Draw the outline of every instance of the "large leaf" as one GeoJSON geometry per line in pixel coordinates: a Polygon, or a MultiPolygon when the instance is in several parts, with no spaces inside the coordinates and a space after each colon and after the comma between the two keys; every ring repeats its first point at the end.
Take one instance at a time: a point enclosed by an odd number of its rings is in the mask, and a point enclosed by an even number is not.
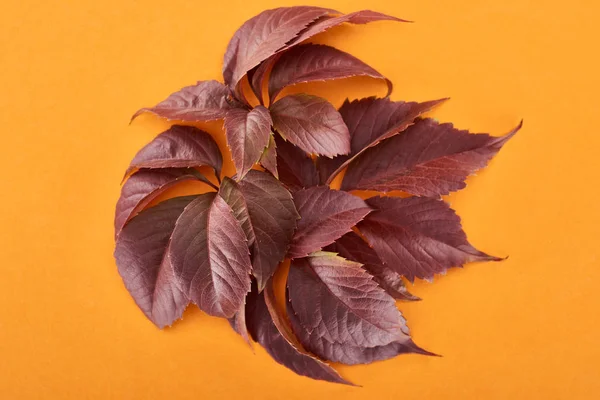
{"type": "Polygon", "coordinates": [[[252,272],[258,283],[259,290],[262,290],[267,281],[274,273],[278,265],[284,258],[293,236],[299,216],[297,212],[291,195],[279,181],[266,172],[251,170],[242,181],[238,183],[228,178],[224,180],[219,193],[231,207],[246,235],[251,253],[252,263],[252,272]]]}
{"type": "Polygon", "coordinates": [[[500,258],[490,256],[476,249],[469,244],[460,223],[460,219],[445,201],[435,199],[415,197],[408,198],[388,197],[374,197],[366,201],[375,210],[357,225],[359,230],[366,238],[385,265],[411,281],[417,278],[432,280],[435,274],[443,273],[449,268],[476,261],[496,261],[500,258]]]}
{"type": "Polygon", "coordinates": [[[229,111],[226,115],[224,125],[226,132],[227,142],[231,150],[233,161],[237,171],[238,179],[242,179],[254,164],[258,162],[269,143],[271,132],[272,119],[267,108],[262,106],[258,106],[251,110],[247,110],[242,108],[236,108],[229,111]]]}
{"type": "Polygon", "coordinates": [[[272,356],[274,360],[298,374],[312,378],[337,383],[352,384],[345,380],[331,367],[305,351],[291,331],[283,315],[277,310],[271,280],[260,295],[255,289],[248,295],[247,321],[249,330],[253,338],[272,356]]]}
{"type": "Polygon", "coordinates": [[[310,351],[327,360],[352,364],[362,362],[371,362],[363,359],[362,352],[367,352],[366,356],[375,359],[389,358],[402,352],[413,352],[426,353],[412,342],[404,319],[395,306],[394,299],[385,292],[359,264],[327,252],[319,252],[310,257],[292,261],[287,283],[289,302],[288,314],[294,331],[304,346],[310,351]],[[381,351],[386,346],[397,349],[395,353],[389,350],[381,351]],[[367,354],[372,348],[380,349],[376,354],[367,354]]]}
{"type": "Polygon", "coordinates": [[[328,246],[325,250],[338,253],[342,257],[362,264],[364,268],[372,275],[374,279],[388,294],[397,299],[410,301],[419,300],[419,298],[409,293],[400,274],[388,267],[384,266],[377,254],[359,235],[354,232],[350,232],[337,240],[333,244],[328,246]]]}
{"type": "Polygon", "coordinates": [[[418,196],[438,196],[466,187],[465,179],[471,174],[483,167],[522,126],[517,126],[514,130],[502,137],[495,137],[485,134],[470,134],[465,130],[457,130],[450,123],[440,124],[430,119],[424,119],[418,121],[400,135],[389,139],[377,146],[364,152],[349,166],[342,184],[342,189],[347,190],[361,189],[382,191],[401,190],[418,196]]]}
{"type": "Polygon", "coordinates": [[[238,221],[234,216],[232,210],[223,198],[214,193],[202,194],[186,207],[176,224],[172,237],[169,254],[178,286],[185,295],[209,315],[231,318],[242,306],[250,285],[251,264],[246,237],[238,221]]]}
{"type": "Polygon", "coordinates": [[[288,86],[306,82],[331,80],[356,76],[365,76],[385,80],[388,86],[388,94],[392,92],[392,83],[374,69],[349,54],[326,45],[307,44],[294,47],[281,55],[271,71],[269,82],[269,95],[272,102],[281,90],[288,86]]]}
{"type": "Polygon", "coordinates": [[[278,135],[276,135],[275,142],[277,146],[277,166],[279,178],[290,190],[295,191],[304,188],[315,186],[319,184],[318,176],[316,167],[311,157],[302,150],[291,143],[284,140],[278,135]]]}
{"type": "Polygon", "coordinates": [[[123,230],[119,236],[114,254],[119,272],[123,279],[125,285],[138,306],[150,320],[160,328],[173,323],[176,319],[180,318],[189,301],[185,295],[178,289],[174,282],[173,270],[169,259],[166,255],[173,229],[178,218],[186,206],[198,196],[188,196],[169,199],[152,208],[143,211],[133,219],[123,230]]]}
{"type": "Polygon", "coordinates": [[[301,218],[298,222],[297,229],[291,244],[288,255],[292,258],[298,258],[306,256],[313,252],[320,250],[348,232],[371,211],[370,207],[360,198],[341,191],[333,190],[325,186],[319,186],[300,190],[294,193],[294,201],[301,218]]]}
{"type": "Polygon", "coordinates": [[[143,108],[136,112],[132,118],[132,120],[144,112],[149,112],[169,120],[175,120],[192,122],[199,121],[210,121],[224,118],[226,113],[232,106],[228,100],[229,90],[222,84],[216,81],[212,80],[210,81],[199,81],[197,84],[185,87],[172,94],[164,100],[153,107],[143,108]]]}
{"type": "Polygon", "coordinates": [[[321,183],[330,183],[339,172],[365,150],[376,145],[381,141],[400,133],[413,123],[416,118],[446,100],[442,99],[420,103],[399,101],[394,102],[387,98],[370,97],[352,101],[346,100],[339,110],[349,130],[351,138],[351,153],[347,156],[339,156],[332,159],[324,158],[319,159],[318,164],[321,183]]]}
{"type": "Polygon", "coordinates": [[[176,168],[187,167],[209,166],[213,168],[218,179],[220,179],[222,164],[222,156],[217,144],[209,134],[195,127],[187,126],[174,125],[166,131],[160,134],[137,153],[126,172],[127,175],[136,168],[163,168],[172,167],[176,168]]]}
{"type": "Polygon", "coordinates": [[[320,97],[303,94],[296,94],[284,97],[273,104],[270,108],[273,120],[274,128],[286,139],[310,154],[317,154],[329,157],[350,152],[350,136],[347,128],[340,114],[330,103],[320,97]]]}

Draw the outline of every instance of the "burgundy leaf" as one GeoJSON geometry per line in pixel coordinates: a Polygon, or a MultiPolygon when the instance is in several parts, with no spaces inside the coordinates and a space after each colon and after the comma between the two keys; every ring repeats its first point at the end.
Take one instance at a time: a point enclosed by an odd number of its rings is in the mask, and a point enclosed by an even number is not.
{"type": "Polygon", "coordinates": [[[366,201],[375,210],[357,225],[359,230],[366,238],[386,266],[394,270],[412,282],[416,278],[432,280],[434,274],[443,273],[449,268],[476,261],[499,261],[499,258],[490,256],[476,249],[470,245],[460,223],[460,219],[445,201],[429,198],[413,197],[409,198],[387,197],[374,197],[366,201]]]}
{"type": "Polygon", "coordinates": [[[251,170],[242,181],[238,183],[228,178],[224,180],[219,193],[231,207],[246,235],[251,252],[252,264],[252,272],[258,283],[259,290],[262,290],[267,281],[274,273],[279,263],[284,259],[294,233],[299,216],[297,212],[291,195],[279,181],[266,172],[251,170]]]}
{"type": "Polygon", "coordinates": [[[345,380],[331,367],[305,351],[294,336],[285,319],[277,310],[271,281],[270,280],[261,295],[254,289],[249,296],[249,305],[247,309],[248,326],[252,336],[271,356],[277,362],[298,374],[315,379],[344,384],[352,384],[345,380]]]}
{"type": "Polygon", "coordinates": [[[279,176],[277,164],[277,147],[275,139],[272,133],[269,138],[269,143],[267,147],[263,152],[259,161],[261,165],[275,177],[279,179],[279,176]]]}
{"type": "Polygon", "coordinates": [[[343,258],[363,264],[363,268],[372,275],[375,281],[390,295],[396,299],[411,301],[420,300],[419,298],[409,293],[400,274],[390,268],[384,266],[377,254],[359,235],[354,232],[350,232],[340,238],[334,243],[324,250],[338,253],[343,258]]]}
{"type": "Polygon", "coordinates": [[[311,157],[302,150],[291,143],[286,141],[277,135],[275,140],[277,147],[277,166],[279,178],[290,190],[295,191],[304,188],[315,186],[319,184],[318,176],[316,167],[311,157]]]}
{"type": "Polygon", "coordinates": [[[133,115],[132,120],[144,112],[149,112],[169,120],[175,120],[192,122],[199,121],[210,121],[224,118],[227,110],[233,108],[227,99],[229,92],[226,86],[216,81],[212,80],[210,81],[199,81],[197,84],[185,87],[174,93],[164,100],[153,107],[147,108],[142,108],[133,115]]]}
{"type": "Polygon", "coordinates": [[[298,258],[306,256],[313,252],[320,250],[348,232],[371,211],[370,207],[360,198],[341,191],[333,190],[325,186],[319,186],[300,190],[294,193],[294,201],[301,218],[298,222],[297,228],[288,253],[289,258],[298,258]]]}
{"type": "Polygon", "coordinates": [[[186,207],[176,224],[168,254],[170,258],[178,285],[185,295],[209,315],[231,318],[242,306],[250,285],[251,264],[245,235],[230,207],[222,198],[214,193],[202,194],[186,207]]]}
{"type": "Polygon", "coordinates": [[[269,143],[269,139],[271,135],[271,130],[272,120],[268,109],[262,106],[259,106],[249,111],[241,108],[230,109],[226,115],[224,124],[226,132],[227,142],[231,150],[233,161],[237,171],[238,179],[242,179],[245,175],[260,158],[269,143]]]}
{"type": "Polygon", "coordinates": [[[376,145],[383,140],[391,137],[401,132],[411,125],[417,117],[448,99],[442,99],[420,103],[414,102],[394,102],[386,98],[369,97],[350,102],[346,100],[339,110],[349,130],[351,138],[351,152],[349,156],[339,156],[332,159],[322,158],[318,163],[321,183],[330,183],[339,172],[365,150],[376,145]]]}
{"type": "Polygon", "coordinates": [[[265,104],[263,96],[263,89],[265,82],[267,74],[278,59],[281,55],[281,53],[277,53],[259,64],[259,65],[252,70],[248,72],[248,76],[250,85],[253,92],[261,104],[265,104]]]}
{"type": "Polygon", "coordinates": [[[440,124],[430,119],[424,119],[418,121],[400,135],[389,139],[377,146],[364,152],[349,166],[342,184],[342,189],[347,190],[357,189],[387,191],[400,190],[419,196],[438,196],[466,187],[465,179],[471,174],[483,167],[520,128],[521,124],[505,136],[493,137],[486,134],[469,134],[468,130],[456,130],[451,123],[440,124]]]}
{"type": "Polygon", "coordinates": [[[320,97],[302,94],[296,94],[284,97],[273,104],[270,109],[272,115],[274,128],[286,139],[310,154],[317,154],[330,157],[341,154],[348,154],[350,150],[350,136],[347,128],[341,116],[330,103],[320,97]]]}
{"type": "Polygon", "coordinates": [[[119,272],[123,279],[125,285],[139,307],[150,320],[160,328],[171,324],[177,319],[181,318],[183,311],[189,302],[187,298],[177,287],[174,282],[173,270],[166,253],[176,221],[184,209],[197,195],[170,199],[142,212],[131,221],[123,230],[119,236],[114,253],[119,272]]]}
{"type": "Polygon", "coordinates": [[[243,304],[240,310],[235,313],[233,317],[228,318],[228,322],[235,332],[238,333],[251,348],[253,347],[248,332],[246,320],[246,304],[243,304]]]}
{"type": "Polygon", "coordinates": [[[209,134],[195,127],[175,125],[166,131],[160,134],[152,141],[141,149],[135,156],[127,170],[125,175],[138,168],[196,167],[201,166],[209,166],[213,168],[218,179],[220,179],[222,164],[222,156],[217,144],[209,134]]]}

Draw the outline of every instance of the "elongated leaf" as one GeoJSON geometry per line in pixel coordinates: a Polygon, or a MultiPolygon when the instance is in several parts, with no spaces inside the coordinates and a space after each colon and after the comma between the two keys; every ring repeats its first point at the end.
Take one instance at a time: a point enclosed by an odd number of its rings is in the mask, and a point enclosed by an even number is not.
{"type": "Polygon", "coordinates": [[[275,139],[272,133],[269,138],[269,143],[267,147],[261,156],[259,163],[276,178],[279,178],[279,175],[277,165],[277,147],[275,139]]]}
{"type": "Polygon", "coordinates": [[[332,243],[347,232],[370,212],[370,207],[361,199],[344,192],[330,189],[324,185],[300,190],[294,193],[294,201],[301,218],[298,222],[296,231],[288,253],[289,258],[300,258],[319,250],[332,243]]]}
{"type": "Polygon", "coordinates": [[[391,137],[403,131],[414,122],[416,118],[448,99],[442,99],[420,103],[414,102],[394,102],[386,98],[369,97],[350,102],[346,100],[339,110],[349,130],[351,138],[351,152],[349,156],[339,156],[332,159],[323,158],[319,159],[318,164],[321,182],[329,184],[339,172],[366,150],[376,145],[383,140],[391,137]]]}
{"type": "Polygon", "coordinates": [[[284,140],[277,134],[275,140],[277,147],[277,165],[279,178],[290,190],[295,191],[306,188],[319,185],[318,175],[316,167],[311,157],[302,150],[291,143],[284,140]]]}
{"type": "Polygon", "coordinates": [[[387,197],[373,197],[366,202],[375,210],[357,225],[359,230],[367,239],[386,266],[393,269],[412,282],[416,278],[433,280],[434,274],[443,273],[449,268],[476,261],[499,261],[499,258],[490,256],[476,249],[469,244],[460,223],[460,219],[445,201],[435,199],[414,197],[409,198],[387,197]]]}
{"type": "Polygon", "coordinates": [[[195,127],[175,125],[159,135],[137,153],[126,172],[127,175],[136,168],[165,168],[170,167],[175,168],[188,167],[209,166],[213,168],[218,179],[220,179],[222,164],[222,156],[217,144],[209,134],[195,127]]]}
{"type": "Polygon", "coordinates": [[[271,130],[272,120],[268,110],[262,106],[258,106],[249,111],[241,108],[229,110],[226,116],[224,125],[226,132],[227,142],[231,150],[233,161],[237,171],[238,179],[242,179],[254,164],[258,162],[269,143],[269,139],[271,135],[271,130]]]}
{"type": "Polygon", "coordinates": [[[341,154],[348,154],[350,150],[350,136],[347,128],[341,116],[329,102],[319,97],[302,94],[294,94],[280,99],[271,106],[271,111],[274,127],[281,136],[310,154],[317,154],[330,157],[341,154]]]}
{"type": "Polygon", "coordinates": [[[173,120],[193,122],[198,121],[210,121],[224,118],[226,113],[232,106],[228,100],[229,90],[222,84],[216,81],[212,80],[210,81],[199,81],[197,84],[185,87],[172,94],[154,107],[142,108],[133,115],[132,120],[144,112],[149,112],[168,120],[173,120]]]}
{"type": "Polygon", "coordinates": [[[202,194],[186,207],[176,224],[168,253],[171,261],[178,286],[183,293],[209,315],[231,318],[242,306],[247,293],[250,288],[250,277],[251,265],[246,237],[231,209],[223,199],[214,193],[202,194]]]}
{"type": "Polygon", "coordinates": [[[249,305],[247,311],[248,326],[252,336],[273,358],[277,362],[298,374],[315,379],[344,384],[352,384],[345,380],[331,367],[305,351],[295,337],[288,326],[283,315],[279,313],[275,306],[275,300],[271,281],[260,295],[255,289],[249,295],[249,305]]]}
{"type": "Polygon", "coordinates": [[[419,196],[440,196],[466,187],[465,178],[484,166],[521,127],[520,125],[503,137],[493,137],[486,134],[469,134],[469,132],[455,129],[452,124],[440,124],[430,119],[420,120],[400,135],[387,140],[376,147],[366,151],[349,166],[342,184],[344,190],[362,189],[383,191],[400,190],[419,196]]]}
{"type": "Polygon", "coordinates": [[[123,230],[119,236],[114,253],[119,272],[123,279],[125,285],[139,307],[150,320],[160,328],[171,324],[177,319],[181,318],[183,312],[189,301],[185,295],[178,289],[174,282],[173,270],[170,261],[166,255],[170,240],[176,221],[187,205],[198,196],[188,196],[170,199],[142,212],[131,221],[123,230]]]}
{"type": "Polygon", "coordinates": [[[360,263],[373,277],[376,282],[390,295],[396,299],[411,301],[420,300],[419,298],[409,293],[400,274],[388,267],[385,267],[375,251],[355,232],[350,232],[340,238],[334,243],[325,249],[327,251],[335,252],[346,259],[360,263]]]}
{"type": "Polygon", "coordinates": [[[246,304],[243,304],[240,310],[235,313],[233,317],[228,318],[228,322],[234,331],[239,334],[250,347],[253,348],[252,343],[249,336],[248,331],[246,320],[246,304]]]}
{"type": "Polygon", "coordinates": [[[252,257],[252,272],[258,283],[259,290],[262,290],[266,282],[274,273],[278,265],[284,258],[293,236],[299,216],[297,212],[291,195],[279,181],[266,172],[251,170],[241,182],[237,183],[226,177],[221,187],[220,194],[230,206],[243,229],[247,238],[252,257]]]}

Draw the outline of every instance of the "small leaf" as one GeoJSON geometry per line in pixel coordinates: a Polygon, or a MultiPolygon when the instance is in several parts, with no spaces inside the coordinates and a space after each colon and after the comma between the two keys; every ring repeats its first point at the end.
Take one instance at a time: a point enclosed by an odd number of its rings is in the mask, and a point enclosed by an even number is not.
{"type": "Polygon", "coordinates": [[[237,108],[229,110],[226,116],[224,125],[228,144],[231,150],[233,161],[237,171],[238,179],[242,179],[254,164],[258,162],[269,143],[272,121],[269,110],[262,106],[258,106],[250,111],[241,108],[237,108]]]}
{"type": "Polygon", "coordinates": [[[347,128],[341,116],[330,103],[320,97],[302,94],[296,94],[284,97],[273,104],[270,108],[273,120],[274,127],[281,136],[310,154],[317,154],[330,157],[341,154],[348,154],[350,150],[350,136],[347,128]]]}
{"type": "Polygon", "coordinates": [[[275,140],[277,147],[277,166],[279,178],[290,190],[295,191],[306,188],[319,185],[317,170],[312,158],[302,150],[291,143],[284,140],[277,134],[275,140]]]}
{"type": "Polygon", "coordinates": [[[476,261],[499,261],[499,258],[490,256],[476,249],[468,243],[466,235],[461,227],[460,219],[445,201],[428,198],[413,197],[409,198],[387,197],[374,197],[366,201],[375,210],[356,226],[366,238],[386,266],[394,270],[412,282],[416,278],[432,280],[435,274],[443,273],[449,268],[476,261]]]}
{"type": "Polygon", "coordinates": [[[342,184],[342,189],[347,190],[357,189],[387,191],[400,190],[419,196],[438,196],[466,187],[465,179],[471,174],[483,167],[520,128],[521,124],[508,134],[502,137],[493,137],[486,134],[471,134],[467,131],[456,130],[452,124],[440,124],[430,119],[424,119],[417,122],[400,135],[389,139],[377,146],[364,152],[349,166],[342,184]]]}
{"type": "Polygon", "coordinates": [[[269,138],[269,143],[267,147],[263,152],[259,161],[261,165],[275,177],[279,179],[279,175],[277,165],[277,147],[274,136],[272,133],[269,138]]]}
{"type": "Polygon", "coordinates": [[[187,206],[177,222],[172,236],[169,254],[178,286],[183,293],[209,315],[230,318],[241,309],[250,286],[251,263],[245,235],[239,223],[234,216],[232,210],[222,198],[214,193],[202,194],[187,206]]]}
{"type": "Polygon", "coordinates": [[[171,324],[177,319],[181,318],[183,312],[189,301],[174,283],[173,270],[166,253],[176,221],[186,206],[198,196],[188,196],[169,199],[152,208],[143,211],[137,216],[123,229],[117,241],[114,254],[119,272],[123,279],[125,285],[139,307],[150,320],[160,328],[171,324]]]}
{"type": "Polygon", "coordinates": [[[325,186],[319,186],[300,190],[294,193],[294,201],[301,218],[298,222],[296,231],[288,253],[289,258],[297,258],[304,257],[313,252],[320,250],[348,232],[371,211],[370,207],[360,198],[341,191],[333,190],[325,186]]]}

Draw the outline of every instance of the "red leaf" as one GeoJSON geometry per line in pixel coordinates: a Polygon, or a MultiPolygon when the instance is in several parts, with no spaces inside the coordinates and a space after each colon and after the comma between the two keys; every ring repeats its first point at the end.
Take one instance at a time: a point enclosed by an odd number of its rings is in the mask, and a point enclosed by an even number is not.
{"type": "Polygon", "coordinates": [[[466,187],[465,180],[468,176],[484,166],[517,131],[521,128],[521,124],[508,134],[502,137],[493,137],[486,134],[471,134],[467,131],[456,130],[452,124],[439,124],[430,118],[418,121],[402,134],[387,140],[376,147],[366,151],[349,166],[342,184],[342,189],[347,190],[361,189],[382,191],[401,190],[418,196],[440,196],[466,187]]]}
{"type": "Polygon", "coordinates": [[[277,147],[275,139],[272,133],[269,138],[269,143],[267,147],[263,152],[259,161],[261,165],[275,177],[279,179],[279,175],[277,165],[277,147]]]}
{"type": "Polygon", "coordinates": [[[214,193],[202,194],[186,207],[175,226],[169,251],[169,255],[178,285],[182,292],[209,315],[231,318],[242,306],[247,293],[250,288],[250,278],[251,264],[245,234],[233,214],[232,210],[222,198],[214,193]]]}
{"type": "Polygon", "coordinates": [[[302,150],[291,143],[286,141],[277,135],[275,140],[277,147],[277,166],[279,178],[290,190],[295,191],[305,188],[319,185],[317,170],[312,158],[302,150]]]}
{"type": "Polygon", "coordinates": [[[359,198],[344,192],[330,189],[324,186],[319,186],[300,190],[294,193],[294,201],[301,218],[298,222],[296,231],[288,253],[289,258],[298,258],[306,256],[313,252],[320,250],[351,230],[351,228],[364,218],[371,210],[363,200],[359,198]]]}
{"type": "Polygon", "coordinates": [[[161,117],[171,120],[186,121],[190,122],[215,120],[224,118],[227,110],[233,108],[228,101],[229,90],[222,84],[216,81],[213,80],[209,81],[199,81],[197,84],[185,87],[178,91],[172,94],[167,98],[153,107],[147,108],[142,108],[133,115],[132,120],[144,112],[149,112],[161,117]]]}
{"type": "Polygon", "coordinates": [[[476,261],[499,261],[499,258],[490,256],[476,249],[469,244],[460,223],[460,219],[446,203],[437,199],[413,197],[409,198],[387,197],[376,197],[368,199],[366,203],[375,209],[357,226],[386,266],[394,270],[412,282],[415,278],[432,279],[434,274],[443,273],[449,268],[476,261]]]}
{"type": "Polygon", "coordinates": [[[246,304],[243,304],[240,310],[235,313],[233,317],[228,318],[228,322],[235,332],[239,334],[250,347],[253,348],[248,332],[246,320],[246,304]]]}
{"type": "Polygon", "coordinates": [[[295,94],[284,97],[276,102],[270,107],[274,128],[286,139],[310,154],[317,154],[329,157],[350,152],[350,136],[347,128],[341,116],[329,102],[319,97],[302,94],[295,94]]]}
{"type": "Polygon", "coordinates": [[[114,253],[119,272],[123,279],[125,285],[139,307],[150,320],[160,328],[171,324],[177,319],[181,318],[183,312],[189,301],[185,295],[178,289],[174,282],[173,270],[166,253],[176,221],[184,209],[197,195],[170,199],[142,212],[131,221],[123,230],[119,236],[114,253]]]}
{"type": "Polygon", "coordinates": [[[229,110],[225,118],[224,124],[226,132],[227,142],[231,150],[233,161],[237,171],[238,179],[242,179],[245,175],[260,158],[269,143],[272,121],[269,110],[262,106],[259,106],[249,111],[241,108],[237,108],[229,110]]]}

